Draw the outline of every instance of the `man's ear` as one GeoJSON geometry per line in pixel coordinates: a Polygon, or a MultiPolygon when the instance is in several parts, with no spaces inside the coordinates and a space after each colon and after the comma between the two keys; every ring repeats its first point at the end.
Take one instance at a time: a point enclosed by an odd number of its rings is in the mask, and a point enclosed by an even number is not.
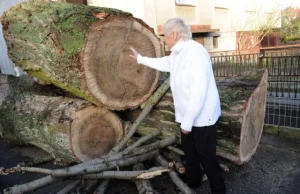
{"type": "Polygon", "coordinates": [[[179,39],[178,38],[178,33],[176,32],[172,32],[172,38],[175,40],[179,39]]]}

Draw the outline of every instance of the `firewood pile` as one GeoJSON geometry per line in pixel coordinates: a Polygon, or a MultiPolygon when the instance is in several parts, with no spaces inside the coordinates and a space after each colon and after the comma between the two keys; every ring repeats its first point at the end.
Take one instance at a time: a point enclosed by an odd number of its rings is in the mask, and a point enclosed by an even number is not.
{"type": "MultiPolygon", "coordinates": [[[[99,186],[94,193],[104,193],[111,178],[133,180],[137,186],[139,193],[156,193],[147,180],[165,172],[179,189],[184,193],[194,193],[179,177],[177,173],[184,174],[185,170],[181,160],[183,153],[180,149],[180,125],[174,122],[174,108],[170,91],[169,78],[159,85],[160,73],[145,66],[139,65],[129,57],[130,44],[140,51],[142,55],[153,57],[161,57],[161,49],[159,40],[147,24],[128,13],[119,10],[37,0],[32,0],[14,7],[2,15],[2,21],[4,37],[8,46],[8,54],[13,61],[29,74],[19,77],[0,75],[0,135],[7,141],[34,145],[48,152],[55,160],[71,164],[78,163],[65,168],[52,170],[22,165],[8,169],[1,169],[1,174],[8,174],[18,172],[34,172],[46,174],[43,178],[32,182],[7,188],[3,193],[27,193],[61,180],[71,179],[75,181],[58,193],[68,193],[81,184],[81,180],[102,180],[99,186]],[[143,162],[148,160],[155,160],[157,165],[152,168],[145,169],[143,162]],[[125,166],[131,170],[122,171],[125,166]]],[[[218,124],[218,142],[217,155],[239,165],[248,161],[255,152],[262,133],[266,100],[267,70],[258,70],[227,78],[218,79],[217,83],[222,105],[222,115],[218,124]]],[[[221,166],[226,170],[226,166],[221,166]]]]}

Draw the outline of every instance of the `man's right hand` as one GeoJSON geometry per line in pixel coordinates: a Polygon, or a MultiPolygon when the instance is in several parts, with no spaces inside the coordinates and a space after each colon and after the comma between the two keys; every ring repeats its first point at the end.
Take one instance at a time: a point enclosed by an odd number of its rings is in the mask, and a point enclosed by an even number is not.
{"type": "Polygon", "coordinates": [[[133,53],[130,55],[128,55],[136,60],[137,60],[137,57],[139,53],[131,46],[130,47],[130,48],[132,52],[133,53]]]}

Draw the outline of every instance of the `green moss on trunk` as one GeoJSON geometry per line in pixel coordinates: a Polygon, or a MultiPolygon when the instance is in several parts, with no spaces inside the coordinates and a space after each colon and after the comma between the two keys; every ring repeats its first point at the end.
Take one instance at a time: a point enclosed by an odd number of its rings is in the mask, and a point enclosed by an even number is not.
{"type": "Polygon", "coordinates": [[[3,32],[8,48],[8,53],[13,62],[32,75],[37,77],[43,80],[48,81],[78,96],[96,104],[96,100],[89,95],[85,86],[83,68],[81,62],[82,53],[86,38],[90,25],[97,20],[93,13],[105,12],[111,15],[121,15],[125,17],[131,16],[131,14],[120,10],[114,9],[88,6],[76,4],[65,3],[47,2],[40,0],[30,0],[12,8],[3,14],[2,21],[4,28],[3,32]]]}

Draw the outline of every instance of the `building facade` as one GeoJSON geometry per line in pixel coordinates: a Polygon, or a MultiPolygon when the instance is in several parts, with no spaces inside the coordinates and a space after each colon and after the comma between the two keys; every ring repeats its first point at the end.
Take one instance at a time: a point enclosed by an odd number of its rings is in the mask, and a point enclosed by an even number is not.
{"type": "Polygon", "coordinates": [[[87,0],[88,5],[108,7],[116,8],[125,11],[131,12],[134,16],[143,20],[150,26],[153,28],[158,35],[162,35],[162,25],[169,19],[175,17],[181,17],[189,24],[195,40],[203,44],[209,52],[214,53],[234,52],[239,49],[239,45],[241,45],[241,39],[245,39],[245,45],[260,40],[255,34],[245,33],[250,31],[259,30],[264,26],[268,25],[272,28],[280,28],[280,8],[278,0],[266,0],[262,1],[254,0],[246,0],[242,1],[238,0],[157,0],[87,0]]]}

